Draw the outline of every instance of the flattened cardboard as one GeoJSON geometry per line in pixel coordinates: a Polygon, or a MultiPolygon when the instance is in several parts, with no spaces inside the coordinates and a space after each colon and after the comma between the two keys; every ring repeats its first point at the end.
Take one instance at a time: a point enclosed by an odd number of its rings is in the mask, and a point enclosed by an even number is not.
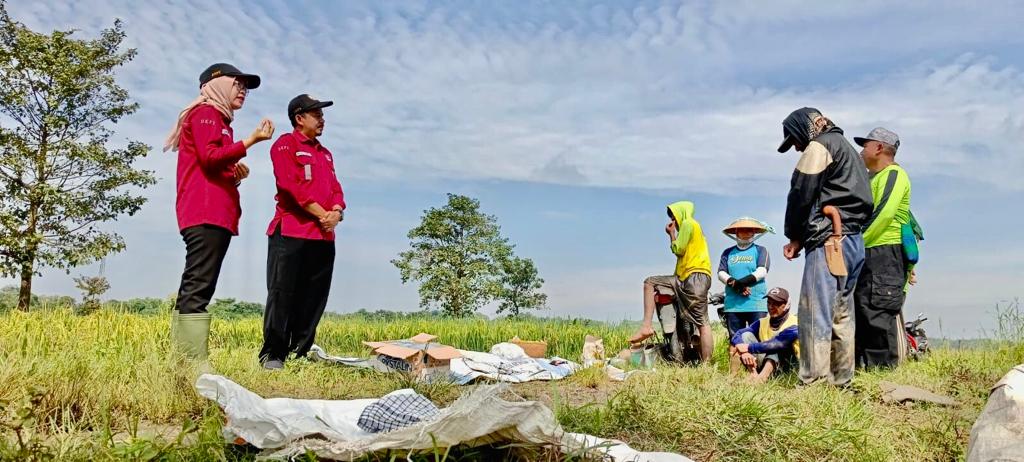
{"type": "Polygon", "coordinates": [[[362,342],[373,349],[375,353],[382,354],[397,358],[407,359],[420,354],[422,350],[411,348],[404,346],[383,342],[362,342]]]}
{"type": "Polygon", "coordinates": [[[428,343],[432,342],[437,339],[437,336],[425,333],[421,333],[414,336],[408,340],[415,342],[420,343],[428,343]]]}
{"type": "Polygon", "coordinates": [[[429,347],[426,351],[426,354],[432,358],[438,360],[444,360],[449,361],[452,359],[458,358],[462,356],[458,350],[450,346],[438,344],[431,344],[436,346],[429,347]]]}

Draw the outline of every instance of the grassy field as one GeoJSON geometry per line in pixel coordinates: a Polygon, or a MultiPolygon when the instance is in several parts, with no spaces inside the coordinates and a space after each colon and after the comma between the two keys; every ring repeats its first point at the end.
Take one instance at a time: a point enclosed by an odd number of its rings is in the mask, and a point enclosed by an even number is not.
{"type": "MultiPolygon", "coordinates": [[[[679,452],[697,460],[962,460],[971,426],[983,406],[990,386],[1024,357],[1024,346],[1019,339],[989,342],[969,350],[939,349],[925,360],[886,372],[858,373],[853,389],[844,391],[825,386],[796,389],[792,374],[756,388],[728,375],[721,330],[715,330],[719,340],[714,365],[695,368],[660,367],[657,373],[635,376],[625,383],[609,382],[599,370],[586,370],[562,382],[522,384],[512,390],[520,396],[549,403],[566,429],[624,440],[637,449],[679,452]],[[948,408],[927,405],[897,406],[882,404],[877,383],[884,380],[913,385],[954,397],[960,406],[948,408]]],[[[64,308],[0,314],[0,460],[251,460],[256,454],[249,449],[226,445],[219,434],[221,411],[192,391],[195,373],[167,354],[167,318],[102,310],[82,317],[64,308]]],[[[586,334],[602,336],[610,354],[625,344],[630,327],[583,321],[509,321],[410,319],[385,322],[332,316],[321,324],[317,342],[334,355],[364,355],[360,340],[403,338],[423,331],[438,335],[441,341],[464,349],[485,350],[514,336],[548,339],[553,354],[577,360],[586,334]]],[[[212,364],[221,373],[262,396],[335,399],[376,397],[411,384],[397,376],[303,361],[289,362],[284,372],[270,373],[260,370],[255,357],[261,342],[261,319],[215,320],[212,338],[212,364]]],[[[558,459],[550,450],[520,448],[513,451],[492,449],[454,451],[447,460],[558,459]]],[[[443,406],[465,389],[449,385],[415,386],[422,393],[443,406]]],[[[436,460],[429,453],[419,460],[436,460]]]]}

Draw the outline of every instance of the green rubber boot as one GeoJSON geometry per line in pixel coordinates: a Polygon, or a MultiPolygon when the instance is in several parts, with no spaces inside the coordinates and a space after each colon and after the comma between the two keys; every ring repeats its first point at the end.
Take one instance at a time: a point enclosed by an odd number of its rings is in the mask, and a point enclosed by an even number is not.
{"type": "Polygon", "coordinates": [[[176,326],[173,330],[175,337],[175,344],[188,358],[204,362],[208,359],[208,341],[211,321],[212,317],[210,313],[196,313],[194,314],[178,314],[176,326]]]}

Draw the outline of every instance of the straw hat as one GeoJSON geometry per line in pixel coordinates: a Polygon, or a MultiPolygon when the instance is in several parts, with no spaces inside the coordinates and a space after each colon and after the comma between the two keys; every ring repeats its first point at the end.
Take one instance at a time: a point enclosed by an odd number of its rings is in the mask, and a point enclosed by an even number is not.
{"type": "Polygon", "coordinates": [[[758,234],[768,232],[773,232],[773,229],[769,226],[755,219],[747,217],[743,217],[736,220],[723,229],[723,233],[728,235],[736,233],[736,230],[745,228],[757,230],[754,232],[758,234]]]}

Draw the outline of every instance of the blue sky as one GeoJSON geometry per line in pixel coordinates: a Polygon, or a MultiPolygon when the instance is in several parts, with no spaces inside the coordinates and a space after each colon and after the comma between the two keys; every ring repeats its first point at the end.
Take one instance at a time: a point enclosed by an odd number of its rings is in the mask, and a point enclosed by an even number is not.
{"type": "MultiPolygon", "coordinates": [[[[212,62],[227,61],[264,78],[232,125],[239,137],[249,133],[261,117],[272,117],[281,133],[288,128],[285,107],[291,96],[305,92],[337,103],[326,112],[325,144],[333,150],[350,209],[341,228],[330,310],[417,308],[416,286],[403,285],[389,260],[408,245],[405,234],[424,209],[442,204],[448,191],[479,197],[486,212],[496,215],[521,255],[534,259],[547,283],[552,315],[618,320],[639,318],[641,282],[646,275],[672,272],[673,262],[662,230],[666,203],[691,199],[708,234],[713,260],[730,244],[717,230],[739,215],[757,216],[781,228],[788,182],[797,156],[776,154],[783,117],[799,106],[818,106],[852,137],[884,124],[903,139],[898,159],[914,182],[913,210],[926,228],[919,284],[911,290],[906,310],[933,318],[932,330],[948,337],[977,336],[993,327],[992,307],[1019,295],[1024,256],[1015,238],[1023,223],[1018,202],[1024,170],[1024,57],[1020,29],[1024,6],[1017,2],[773,2],[257,2],[198,1],[8,2],[12,16],[38,30],[76,28],[90,36],[120,17],[139,56],[117,76],[142,108],[117,126],[117,141],[142,140],[155,148],[140,166],[157,171],[160,183],[145,192],[150,200],[141,213],[108,225],[124,235],[129,249],[106,260],[105,273],[112,283],[110,297],[167,296],[176,290],[185,252],[173,218],[175,157],[158,150],[179,109],[195,95],[198,73],[212,62]]],[[[252,148],[246,161],[254,172],[242,187],[242,235],[232,242],[216,297],[265,299],[266,226],[273,212],[273,182],[267,142],[252,148]]],[[[762,239],[774,257],[769,282],[797,291],[802,262],[781,259],[782,235],[762,239]]],[[[46,270],[35,286],[41,293],[75,293],[71,277],[98,271],[95,266],[71,272],[46,270]]]]}

